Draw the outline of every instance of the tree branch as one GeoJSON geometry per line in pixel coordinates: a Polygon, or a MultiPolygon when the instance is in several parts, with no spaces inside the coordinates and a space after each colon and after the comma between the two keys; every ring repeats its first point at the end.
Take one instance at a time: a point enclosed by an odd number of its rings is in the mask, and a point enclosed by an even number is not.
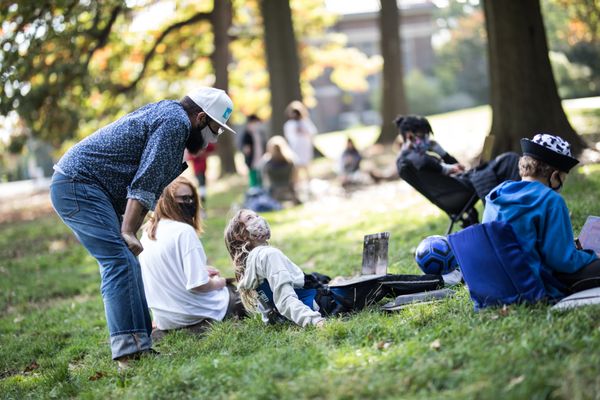
{"type": "Polygon", "coordinates": [[[157,47],[165,38],[168,35],[172,32],[177,30],[185,26],[190,25],[203,20],[210,20],[211,13],[199,12],[187,19],[173,24],[166,28],[155,41],[152,47],[146,55],[145,55],[141,71],[135,79],[127,85],[116,85],[116,91],[119,93],[124,93],[130,91],[135,88],[138,83],[143,77],[148,65],[155,53],[157,47]]]}
{"type": "MultiPolygon", "coordinates": [[[[122,7],[119,5],[114,8],[111,13],[109,20],[104,28],[98,33],[94,35],[98,40],[94,46],[90,49],[89,49],[86,60],[84,64],[84,70],[87,70],[88,65],[94,53],[98,50],[106,45],[109,36],[113,26],[117,18],[122,11],[122,7]]],[[[99,12],[95,15],[98,16],[99,12]]]]}

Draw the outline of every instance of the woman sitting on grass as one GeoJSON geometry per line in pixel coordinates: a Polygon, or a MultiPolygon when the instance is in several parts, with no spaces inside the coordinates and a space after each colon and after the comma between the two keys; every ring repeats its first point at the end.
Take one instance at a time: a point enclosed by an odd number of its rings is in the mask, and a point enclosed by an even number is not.
{"type": "Polygon", "coordinates": [[[229,317],[246,315],[234,286],[226,285],[226,279],[221,277],[218,270],[208,265],[206,256],[201,242],[198,237],[198,233],[202,233],[198,196],[191,182],[180,176],[165,188],[156,206],[155,211],[145,229],[141,240],[144,250],[139,257],[147,302],[153,314],[155,329],[152,336],[158,338],[163,335],[164,331],[183,328],[195,333],[202,333],[212,321],[219,321],[229,317]]]}

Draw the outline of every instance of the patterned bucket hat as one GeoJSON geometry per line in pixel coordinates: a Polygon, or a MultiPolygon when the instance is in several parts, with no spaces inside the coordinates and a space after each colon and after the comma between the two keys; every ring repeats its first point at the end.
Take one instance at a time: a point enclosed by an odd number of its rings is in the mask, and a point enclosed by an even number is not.
{"type": "Polygon", "coordinates": [[[523,154],[531,157],[543,162],[564,172],[569,172],[571,168],[578,164],[578,160],[572,156],[570,144],[560,137],[544,133],[536,134],[532,140],[525,138],[521,140],[521,146],[523,154]]]}

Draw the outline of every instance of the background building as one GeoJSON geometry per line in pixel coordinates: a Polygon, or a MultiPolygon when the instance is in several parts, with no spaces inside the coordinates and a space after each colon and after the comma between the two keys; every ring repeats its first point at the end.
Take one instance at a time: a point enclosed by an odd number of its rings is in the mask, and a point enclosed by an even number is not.
{"type": "MultiPolygon", "coordinates": [[[[311,111],[311,115],[321,132],[342,129],[362,124],[367,125],[380,124],[381,73],[369,76],[369,90],[363,93],[346,92],[332,83],[328,72],[313,82],[318,106],[311,111]]],[[[434,51],[432,45],[432,37],[437,29],[434,16],[437,7],[430,1],[401,1],[399,5],[401,15],[400,32],[402,43],[403,66],[405,75],[415,68],[429,74],[434,64],[434,51]]],[[[380,55],[379,2],[363,2],[354,5],[362,8],[348,8],[352,2],[329,2],[336,12],[342,12],[337,22],[332,28],[334,32],[344,34],[347,38],[347,46],[357,48],[368,56],[380,55]]]]}

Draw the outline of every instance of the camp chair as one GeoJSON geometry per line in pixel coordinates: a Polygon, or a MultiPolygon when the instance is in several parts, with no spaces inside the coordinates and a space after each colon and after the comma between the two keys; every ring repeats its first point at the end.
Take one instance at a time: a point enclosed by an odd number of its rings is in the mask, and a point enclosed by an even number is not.
{"type": "Polygon", "coordinates": [[[420,193],[449,216],[450,222],[446,234],[451,232],[455,223],[460,221],[463,228],[478,222],[478,215],[477,211],[474,207],[478,200],[478,197],[474,189],[454,177],[444,175],[440,173],[426,170],[417,170],[411,162],[407,160],[398,160],[398,170],[400,177],[408,183],[420,193]]]}
{"type": "Polygon", "coordinates": [[[448,239],[455,256],[459,264],[476,310],[486,307],[517,303],[533,303],[543,300],[557,300],[551,298],[544,285],[544,281],[548,282],[553,285],[560,285],[553,276],[540,270],[541,276],[534,274],[518,241],[511,225],[505,222],[495,221],[489,223],[477,224],[455,233],[449,235],[448,239]]]}

